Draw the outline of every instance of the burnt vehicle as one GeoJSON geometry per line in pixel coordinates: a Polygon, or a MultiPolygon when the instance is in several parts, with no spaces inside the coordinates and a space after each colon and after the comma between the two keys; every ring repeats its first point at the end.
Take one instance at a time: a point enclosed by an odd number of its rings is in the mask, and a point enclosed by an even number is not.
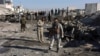
{"type": "Polygon", "coordinates": [[[81,23],[77,23],[77,25],[72,26],[68,26],[65,28],[64,29],[65,33],[64,31],[65,35],[65,38],[68,38],[69,40],[73,39],[79,41],[83,41],[81,40],[88,41],[96,41],[96,40],[100,38],[98,37],[100,37],[98,32],[97,29],[98,28],[87,26],[81,23]],[[66,34],[66,32],[67,32],[67,33],[66,34]],[[67,35],[67,36],[66,37],[66,35],[67,35]]]}
{"type": "MultiPolygon", "coordinates": [[[[94,27],[87,26],[83,24],[80,22],[78,22],[76,26],[75,22],[72,26],[71,23],[67,24],[61,24],[63,25],[64,33],[64,38],[62,38],[62,41],[65,41],[63,42],[68,41],[68,42],[74,40],[81,42],[83,40],[87,42],[88,41],[95,41],[99,39],[100,39],[99,36],[100,38],[98,31],[98,29],[94,27]]],[[[52,32],[53,34],[52,29],[52,28],[47,29],[49,30],[49,36],[52,36],[52,32]]]]}
{"type": "Polygon", "coordinates": [[[14,14],[9,14],[11,15],[6,15],[6,19],[4,20],[11,22],[19,22],[19,20],[18,16],[14,14]]]}

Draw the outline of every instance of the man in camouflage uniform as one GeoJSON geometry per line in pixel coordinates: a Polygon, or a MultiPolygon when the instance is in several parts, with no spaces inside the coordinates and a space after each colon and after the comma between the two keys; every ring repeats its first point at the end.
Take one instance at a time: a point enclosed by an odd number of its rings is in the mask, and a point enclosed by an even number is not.
{"type": "Polygon", "coordinates": [[[21,28],[21,32],[25,31],[26,27],[26,20],[25,16],[22,16],[21,21],[20,19],[21,28]]]}

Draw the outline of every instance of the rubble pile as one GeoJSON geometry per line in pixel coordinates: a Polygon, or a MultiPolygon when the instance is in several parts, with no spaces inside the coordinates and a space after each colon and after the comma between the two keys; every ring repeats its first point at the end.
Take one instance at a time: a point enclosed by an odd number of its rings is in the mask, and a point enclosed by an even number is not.
{"type": "Polygon", "coordinates": [[[79,20],[86,25],[93,26],[100,26],[100,12],[96,12],[98,13],[95,13],[91,15],[87,16],[83,19],[79,20]]]}
{"type": "Polygon", "coordinates": [[[8,9],[4,7],[0,7],[0,15],[2,15],[11,14],[13,12],[8,9]]]}
{"type": "Polygon", "coordinates": [[[90,27],[95,28],[99,36],[100,36],[99,32],[100,34],[100,12],[97,12],[93,14],[85,17],[86,18],[81,19],[80,22],[84,24],[86,26],[90,27]]]}

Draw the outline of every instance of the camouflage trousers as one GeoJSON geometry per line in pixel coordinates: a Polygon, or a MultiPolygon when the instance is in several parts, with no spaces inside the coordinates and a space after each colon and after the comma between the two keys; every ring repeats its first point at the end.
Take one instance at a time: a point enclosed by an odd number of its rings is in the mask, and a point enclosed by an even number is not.
{"type": "Polygon", "coordinates": [[[21,24],[21,31],[25,31],[26,27],[26,24],[21,24]]]}

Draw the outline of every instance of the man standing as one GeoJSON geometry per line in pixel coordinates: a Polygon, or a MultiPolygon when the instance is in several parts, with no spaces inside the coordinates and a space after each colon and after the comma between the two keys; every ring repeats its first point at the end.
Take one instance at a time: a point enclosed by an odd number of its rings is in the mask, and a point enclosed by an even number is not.
{"type": "Polygon", "coordinates": [[[24,15],[23,15],[20,21],[21,27],[21,32],[25,31],[26,25],[26,19],[24,15]]]}
{"type": "Polygon", "coordinates": [[[44,17],[41,18],[43,19],[39,19],[37,25],[38,30],[37,31],[38,40],[41,42],[45,41],[43,39],[43,31],[44,21],[44,17]]]}
{"type": "Polygon", "coordinates": [[[52,34],[52,38],[50,44],[49,50],[51,50],[54,44],[54,41],[57,41],[57,52],[59,52],[59,48],[61,47],[60,43],[61,45],[61,39],[64,35],[63,34],[63,28],[61,24],[59,22],[57,17],[56,19],[55,17],[54,22],[52,25],[53,33],[52,34]]]}

